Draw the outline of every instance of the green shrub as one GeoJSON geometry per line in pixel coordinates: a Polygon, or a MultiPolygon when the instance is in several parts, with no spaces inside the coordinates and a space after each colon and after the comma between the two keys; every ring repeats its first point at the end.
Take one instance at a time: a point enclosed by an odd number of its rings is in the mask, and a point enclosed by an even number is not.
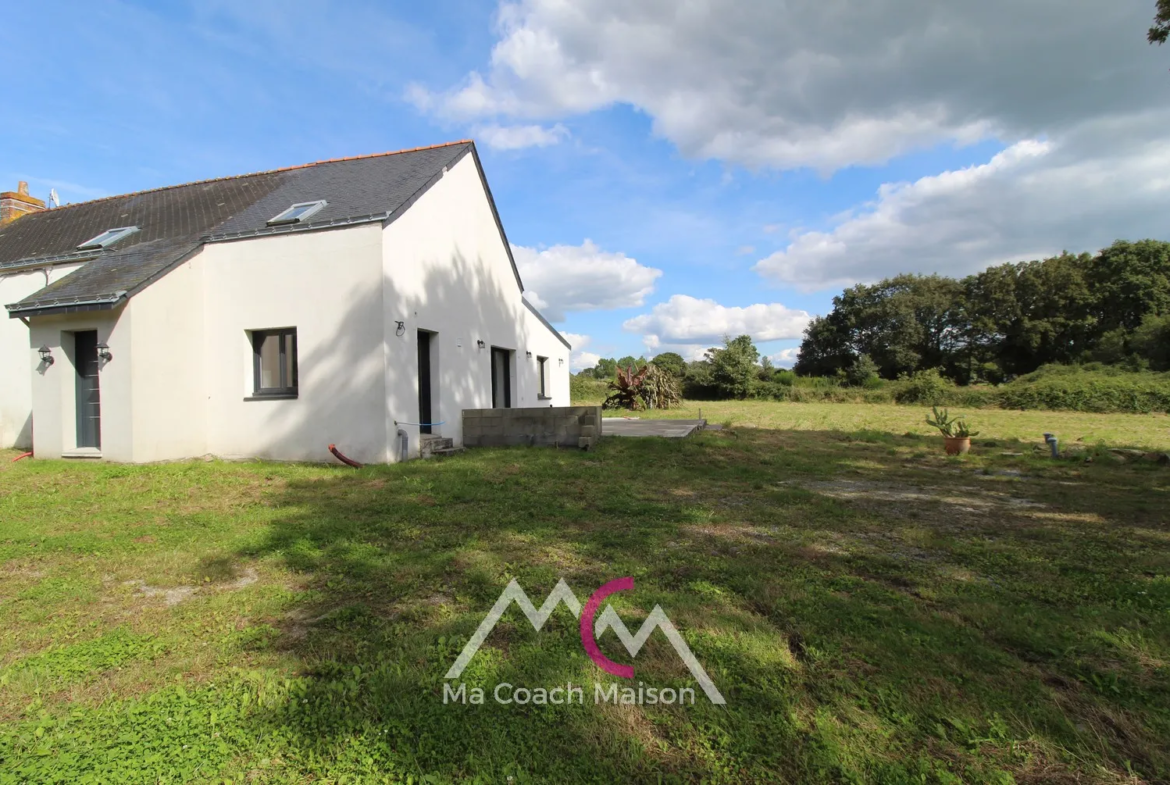
{"type": "Polygon", "coordinates": [[[894,400],[899,404],[936,405],[945,404],[949,393],[954,391],[955,385],[950,381],[943,378],[936,368],[916,372],[912,376],[901,379],[902,383],[894,394],[894,400]]]}
{"type": "Polygon", "coordinates": [[[589,371],[570,376],[570,395],[572,403],[576,405],[600,405],[605,399],[607,395],[607,381],[589,377],[589,371]]]}
{"type": "Polygon", "coordinates": [[[1107,413],[1118,412],[1148,413],[1153,412],[1170,412],[1170,373],[1130,372],[1120,368],[1090,364],[1083,366],[1045,366],[1002,387],[1000,393],[1002,407],[1013,409],[1041,409],[1107,413]]]}

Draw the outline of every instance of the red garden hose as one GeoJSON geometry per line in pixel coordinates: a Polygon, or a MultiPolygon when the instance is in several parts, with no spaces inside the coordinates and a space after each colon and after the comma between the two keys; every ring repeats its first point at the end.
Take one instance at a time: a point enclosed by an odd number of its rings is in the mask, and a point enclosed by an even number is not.
{"type": "Polygon", "coordinates": [[[14,463],[24,458],[28,458],[33,456],[33,452],[29,451],[31,452],[26,452],[14,458],[12,462],[14,463]]]}
{"type": "Polygon", "coordinates": [[[336,448],[334,444],[330,444],[328,447],[329,451],[342,462],[356,469],[361,469],[364,465],[347,457],[336,448]]]}

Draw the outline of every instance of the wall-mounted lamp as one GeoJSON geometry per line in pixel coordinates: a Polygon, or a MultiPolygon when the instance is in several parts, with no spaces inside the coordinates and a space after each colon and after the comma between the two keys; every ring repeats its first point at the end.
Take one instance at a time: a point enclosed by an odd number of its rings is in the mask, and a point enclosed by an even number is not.
{"type": "Polygon", "coordinates": [[[396,336],[400,337],[405,333],[405,328],[404,321],[396,321],[396,336]]]}
{"type": "Polygon", "coordinates": [[[483,340],[477,340],[476,344],[477,344],[478,349],[483,349],[487,346],[483,340]]]}
{"type": "Polygon", "coordinates": [[[97,352],[99,359],[108,362],[112,360],[112,354],[107,343],[101,342],[96,345],[97,352]]]}
{"type": "Polygon", "coordinates": [[[531,351],[526,351],[526,357],[527,359],[531,359],[532,357],[533,356],[531,351]]]}
{"type": "Polygon", "coordinates": [[[564,366],[564,359],[562,358],[558,358],[558,365],[560,366],[564,366]]]}
{"type": "Polygon", "coordinates": [[[52,356],[50,348],[46,345],[43,345],[39,350],[40,359],[47,365],[51,365],[55,362],[55,358],[52,356]]]}

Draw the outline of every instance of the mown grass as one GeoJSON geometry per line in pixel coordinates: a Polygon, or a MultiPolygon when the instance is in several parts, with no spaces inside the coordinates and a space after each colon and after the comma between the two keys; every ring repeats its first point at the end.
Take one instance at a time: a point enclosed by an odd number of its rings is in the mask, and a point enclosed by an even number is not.
{"type": "MultiPolygon", "coordinates": [[[[630,416],[644,418],[703,418],[712,423],[726,423],[741,427],[803,431],[872,430],[896,434],[930,435],[935,432],[925,422],[931,407],[883,404],[789,403],[750,401],[685,401],[682,406],[668,410],[632,412],[606,411],[605,416],[630,416]]],[[[1043,411],[1020,411],[950,407],[951,415],[963,414],[982,440],[1007,439],[1043,446],[1043,433],[1054,433],[1063,445],[1129,447],[1163,450],[1170,450],[1170,414],[1107,414],[1043,411]]]]}
{"type": "MultiPolygon", "coordinates": [[[[439,461],[367,469],[215,462],[137,467],[0,459],[0,782],[508,782],[1154,782],[1170,780],[1170,469],[1093,450],[1094,461],[1045,459],[1001,432],[963,461],[944,458],[935,440],[870,423],[846,430],[809,424],[803,429],[733,428],[680,441],[607,439],[596,453],[539,449],[481,450],[439,461]],[[611,598],[632,630],[659,603],[729,701],[721,708],[699,696],[695,706],[444,706],[443,675],[508,580],[516,578],[538,604],[561,577],[583,597],[609,579],[634,575],[637,590],[611,598]]],[[[572,615],[560,608],[540,634],[511,609],[463,677],[469,685],[614,682],[585,659],[572,615]]],[[[691,678],[664,640],[655,638],[634,660],[639,680],[656,685],[689,686],[691,678]]],[[[605,636],[601,648],[615,661],[631,659],[605,636]]]]}

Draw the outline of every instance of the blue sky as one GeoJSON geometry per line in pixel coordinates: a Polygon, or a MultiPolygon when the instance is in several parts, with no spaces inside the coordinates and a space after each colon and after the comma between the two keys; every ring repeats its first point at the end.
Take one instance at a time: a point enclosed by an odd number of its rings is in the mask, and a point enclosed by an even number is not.
{"type": "Polygon", "coordinates": [[[1143,44],[1154,2],[1099,3],[1092,0],[995,0],[973,5],[914,0],[768,2],[631,0],[388,3],[364,2],[91,2],[6,6],[0,41],[7,62],[21,64],[0,99],[5,139],[0,165],[0,188],[26,179],[38,197],[55,188],[65,202],[336,157],[475,138],[530,295],[578,345],[582,365],[596,355],[648,354],[671,348],[693,357],[727,333],[750,332],[769,355],[786,365],[809,316],[825,312],[842,286],[904,271],[966,274],[992,263],[1102,247],[1117,238],[1166,237],[1170,184],[1170,145],[1166,138],[1170,53],[1143,44]]]}

